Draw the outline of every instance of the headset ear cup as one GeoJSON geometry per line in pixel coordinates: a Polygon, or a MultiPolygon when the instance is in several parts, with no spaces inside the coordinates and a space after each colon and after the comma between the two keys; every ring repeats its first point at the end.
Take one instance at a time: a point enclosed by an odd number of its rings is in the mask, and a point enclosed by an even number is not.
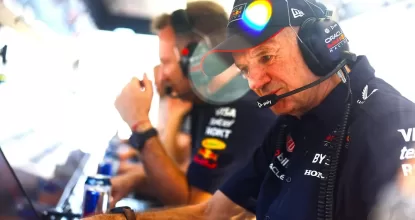
{"type": "Polygon", "coordinates": [[[348,41],[338,23],[332,20],[328,19],[318,19],[314,27],[315,31],[313,33],[313,41],[311,42],[314,54],[320,60],[323,67],[325,72],[327,73],[333,70],[344,58],[344,52],[348,52],[349,48],[348,41]]]}
{"type": "Polygon", "coordinates": [[[328,73],[324,71],[323,67],[318,58],[315,54],[312,42],[314,41],[313,36],[314,38],[313,33],[315,29],[315,25],[317,21],[317,19],[312,17],[303,22],[303,23],[300,28],[299,31],[298,35],[300,39],[298,39],[298,44],[305,62],[311,71],[318,76],[323,76],[328,73]]]}

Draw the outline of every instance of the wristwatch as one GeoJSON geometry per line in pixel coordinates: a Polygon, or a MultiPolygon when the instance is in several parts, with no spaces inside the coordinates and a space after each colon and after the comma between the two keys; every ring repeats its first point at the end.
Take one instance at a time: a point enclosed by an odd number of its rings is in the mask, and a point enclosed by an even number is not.
{"type": "Polygon", "coordinates": [[[139,151],[141,151],[145,145],[146,141],[152,137],[153,137],[159,134],[155,128],[151,128],[143,132],[133,132],[129,139],[129,144],[139,151]]]}
{"type": "Polygon", "coordinates": [[[134,220],[136,219],[134,211],[129,207],[128,206],[124,206],[122,207],[116,207],[110,210],[109,213],[112,214],[123,214],[125,216],[126,220],[134,220]]]}

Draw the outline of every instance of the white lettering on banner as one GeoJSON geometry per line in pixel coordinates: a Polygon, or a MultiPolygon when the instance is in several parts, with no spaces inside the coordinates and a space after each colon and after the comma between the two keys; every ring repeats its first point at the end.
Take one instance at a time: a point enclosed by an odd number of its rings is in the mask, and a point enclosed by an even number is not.
{"type": "Polygon", "coordinates": [[[415,164],[403,164],[401,165],[404,176],[409,176],[413,175],[414,172],[412,171],[415,171],[415,164]]]}
{"type": "Polygon", "coordinates": [[[234,124],[235,120],[228,120],[220,118],[213,118],[213,116],[210,120],[209,125],[214,126],[216,126],[228,128],[232,126],[234,124]]]}
{"type": "Polygon", "coordinates": [[[226,107],[223,107],[216,109],[216,116],[218,116],[227,117],[236,118],[236,116],[237,112],[235,108],[226,107]]]}
{"type": "Polygon", "coordinates": [[[329,37],[325,39],[325,43],[327,44],[334,40],[342,34],[342,32],[340,31],[338,31],[329,37]]]}
{"type": "Polygon", "coordinates": [[[407,130],[403,129],[398,129],[397,131],[401,133],[403,137],[406,142],[415,141],[415,136],[414,132],[415,128],[408,128],[407,130]]]}
{"type": "Polygon", "coordinates": [[[404,147],[403,147],[401,151],[400,160],[413,159],[415,159],[415,148],[407,148],[406,146],[404,147]]]}
{"type": "Polygon", "coordinates": [[[281,180],[285,180],[287,182],[291,182],[291,178],[286,176],[285,174],[282,174],[280,170],[275,166],[274,165],[272,162],[269,166],[269,167],[273,173],[274,173],[277,178],[281,180]]]}
{"type": "Polygon", "coordinates": [[[324,179],[323,174],[320,172],[313,170],[305,170],[305,171],[304,175],[307,176],[311,176],[316,177],[322,179],[324,179]]]}
{"type": "Polygon", "coordinates": [[[326,157],[327,156],[323,154],[319,154],[317,153],[313,159],[312,163],[316,163],[319,162],[317,163],[322,164],[323,161],[326,157]]]}
{"type": "Polygon", "coordinates": [[[213,127],[208,127],[210,126],[206,127],[205,135],[206,135],[214,137],[218,137],[227,139],[232,132],[232,130],[228,129],[224,129],[213,127]]]}

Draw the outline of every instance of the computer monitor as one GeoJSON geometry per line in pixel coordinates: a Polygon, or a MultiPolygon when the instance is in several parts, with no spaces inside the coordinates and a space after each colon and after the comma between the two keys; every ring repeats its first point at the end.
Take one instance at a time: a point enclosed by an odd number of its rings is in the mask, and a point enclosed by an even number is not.
{"type": "Polygon", "coordinates": [[[36,220],[40,218],[31,203],[16,176],[13,170],[5,157],[0,147],[0,171],[1,175],[0,194],[0,220],[36,220]]]}
{"type": "Polygon", "coordinates": [[[57,208],[63,210],[74,186],[78,181],[79,177],[83,171],[83,167],[89,155],[79,150],[75,150],[68,152],[62,152],[60,148],[66,149],[68,148],[58,143],[56,146],[52,146],[43,150],[38,152],[29,158],[22,157],[20,153],[14,151],[3,147],[3,151],[15,173],[23,188],[31,201],[37,212],[41,213],[46,210],[57,208]]]}

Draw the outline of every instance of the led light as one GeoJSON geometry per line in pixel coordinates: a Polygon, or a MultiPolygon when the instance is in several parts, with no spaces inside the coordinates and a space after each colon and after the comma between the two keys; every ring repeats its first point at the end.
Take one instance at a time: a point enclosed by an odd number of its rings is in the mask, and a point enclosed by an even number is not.
{"type": "Polygon", "coordinates": [[[258,31],[260,31],[266,26],[270,19],[272,14],[272,8],[270,2],[266,0],[258,0],[253,2],[249,5],[245,11],[242,16],[242,19],[247,26],[252,29],[258,31]]]}

